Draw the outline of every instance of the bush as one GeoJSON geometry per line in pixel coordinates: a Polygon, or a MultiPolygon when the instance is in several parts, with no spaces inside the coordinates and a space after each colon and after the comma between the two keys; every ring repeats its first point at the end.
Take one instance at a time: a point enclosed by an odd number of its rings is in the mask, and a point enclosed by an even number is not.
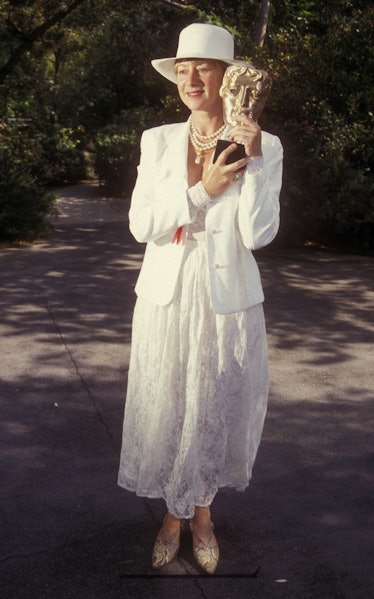
{"type": "Polygon", "coordinates": [[[52,194],[47,192],[45,188],[37,183],[32,170],[42,150],[29,137],[27,130],[17,127],[10,127],[2,124],[0,132],[0,241],[31,241],[51,230],[48,218],[54,207],[54,199],[52,194]]]}
{"type": "Polygon", "coordinates": [[[363,131],[360,125],[346,123],[335,114],[331,120],[330,125],[325,121],[326,114],[321,114],[319,125],[311,126],[305,123],[304,127],[311,127],[310,135],[307,135],[297,147],[299,153],[297,157],[290,146],[286,152],[285,165],[285,188],[287,195],[287,202],[299,223],[301,237],[306,240],[346,249],[369,251],[374,225],[374,209],[372,201],[374,185],[371,169],[359,164],[355,164],[354,154],[361,154],[362,138],[369,142],[370,136],[368,131],[363,131]]]}
{"type": "Polygon", "coordinates": [[[109,193],[121,196],[129,195],[133,189],[137,173],[137,166],[139,161],[140,139],[142,131],[146,128],[160,124],[160,118],[152,109],[143,109],[124,110],[115,121],[100,130],[94,138],[95,152],[95,170],[101,183],[109,193]]]}
{"type": "MultiPolygon", "coordinates": [[[[280,136],[285,150],[282,204],[281,233],[284,239],[296,243],[311,242],[345,250],[370,252],[374,227],[374,208],[372,200],[374,188],[374,159],[373,113],[370,102],[373,92],[372,66],[373,54],[369,33],[372,27],[373,9],[357,10],[353,7],[351,16],[346,18],[331,9],[330,21],[326,21],[322,44],[319,33],[313,31],[312,22],[304,36],[297,36],[290,28],[280,29],[271,38],[272,46],[260,56],[264,68],[274,74],[274,84],[264,116],[267,121],[264,126],[280,136]],[[313,64],[313,76],[307,71],[313,64]]],[[[330,10],[325,2],[323,10],[330,10]]]]}
{"type": "MultiPolygon", "coordinates": [[[[38,186],[31,180],[27,176],[23,175],[21,179],[17,176],[9,178],[6,182],[0,176],[0,241],[31,241],[47,233],[50,229],[50,225],[47,217],[51,210],[53,200],[53,196],[38,186]]],[[[0,159],[0,169],[3,163],[0,159]]]]}
{"type": "Polygon", "coordinates": [[[39,134],[39,140],[43,154],[43,160],[38,166],[38,180],[42,181],[49,185],[61,185],[67,183],[73,184],[78,182],[85,178],[86,174],[86,168],[84,156],[80,146],[79,131],[75,132],[70,128],[59,128],[56,126],[50,130],[47,130],[39,134]]]}

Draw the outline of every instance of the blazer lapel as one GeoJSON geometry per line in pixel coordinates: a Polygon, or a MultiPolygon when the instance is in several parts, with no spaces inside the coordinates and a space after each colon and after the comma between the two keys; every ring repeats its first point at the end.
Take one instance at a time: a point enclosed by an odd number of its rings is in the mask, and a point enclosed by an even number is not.
{"type": "Polygon", "coordinates": [[[174,129],[171,132],[166,141],[167,147],[164,157],[167,161],[172,173],[183,179],[184,182],[187,182],[187,161],[188,149],[189,127],[189,119],[187,122],[180,124],[174,129]]]}

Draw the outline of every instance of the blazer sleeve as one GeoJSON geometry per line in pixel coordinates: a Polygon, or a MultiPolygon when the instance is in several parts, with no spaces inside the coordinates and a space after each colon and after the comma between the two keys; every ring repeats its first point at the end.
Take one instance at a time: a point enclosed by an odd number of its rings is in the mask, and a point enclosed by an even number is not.
{"type": "Polygon", "coordinates": [[[175,233],[178,228],[191,222],[187,193],[187,185],[177,168],[172,169],[168,157],[170,153],[167,136],[161,127],[145,131],[142,136],[141,143],[141,156],[138,168],[138,176],[132,196],[129,214],[130,230],[138,242],[146,242],[155,241],[162,238],[166,235],[168,238],[164,241],[170,241],[169,237],[175,233]]]}
{"type": "Polygon", "coordinates": [[[265,139],[263,145],[264,165],[258,173],[252,174],[247,171],[244,175],[241,188],[237,218],[237,229],[242,243],[247,249],[254,250],[263,247],[271,242],[277,234],[279,226],[279,197],[282,181],[283,148],[278,137],[263,132],[265,139]]]}

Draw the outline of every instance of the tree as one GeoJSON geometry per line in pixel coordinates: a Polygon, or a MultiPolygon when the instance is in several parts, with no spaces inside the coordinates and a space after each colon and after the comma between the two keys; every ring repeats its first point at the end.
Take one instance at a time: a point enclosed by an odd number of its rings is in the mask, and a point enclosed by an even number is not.
{"type": "MultiPolygon", "coordinates": [[[[9,9],[8,15],[5,20],[5,29],[9,38],[19,41],[18,45],[12,50],[5,64],[0,69],[0,85],[4,83],[5,79],[13,70],[23,55],[31,48],[35,41],[39,39],[50,29],[67,17],[73,11],[86,0],[73,0],[69,3],[63,3],[63,7],[58,11],[48,17],[41,23],[29,30],[26,28],[21,28],[17,22],[16,13],[13,13],[11,6],[9,9]]],[[[3,4],[1,12],[5,17],[5,12],[8,3],[3,4]]],[[[40,8],[40,2],[35,2],[35,8],[40,8]]]]}
{"type": "Polygon", "coordinates": [[[194,21],[224,25],[235,37],[236,55],[270,72],[274,78],[272,92],[260,122],[262,128],[280,136],[285,149],[285,165],[282,198],[282,231],[285,238],[344,245],[368,247],[374,220],[371,198],[373,193],[373,116],[370,101],[373,95],[372,73],[374,66],[372,36],[374,9],[363,0],[332,0],[328,4],[310,0],[279,0],[275,3],[256,0],[202,0],[192,3],[185,0],[93,0],[46,2],[39,0],[0,0],[0,72],[3,64],[3,83],[0,87],[0,118],[4,121],[10,117],[28,120],[27,137],[30,154],[38,163],[33,162],[32,175],[42,182],[75,179],[80,171],[81,150],[97,151],[103,179],[122,181],[121,165],[125,163],[131,180],[136,169],[139,136],[144,127],[186,118],[173,85],[159,77],[150,66],[151,58],[173,55],[180,30],[194,21]],[[40,28],[69,7],[71,11],[45,30],[40,28]],[[21,52],[27,42],[32,51],[21,52]],[[12,66],[4,79],[4,68],[12,66]]]}
{"type": "Polygon", "coordinates": [[[261,0],[261,6],[259,24],[255,38],[255,42],[259,47],[263,47],[265,39],[268,21],[269,16],[270,4],[270,0],[261,0]]]}

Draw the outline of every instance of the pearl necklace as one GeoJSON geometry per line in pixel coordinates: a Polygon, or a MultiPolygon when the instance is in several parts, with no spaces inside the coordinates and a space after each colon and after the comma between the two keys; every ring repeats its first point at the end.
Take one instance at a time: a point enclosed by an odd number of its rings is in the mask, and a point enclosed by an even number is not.
{"type": "Polygon", "coordinates": [[[209,150],[215,147],[218,139],[225,129],[227,125],[223,124],[217,131],[210,135],[206,136],[199,134],[191,119],[190,124],[190,129],[189,136],[192,144],[196,153],[195,164],[200,164],[202,155],[209,150]]]}

